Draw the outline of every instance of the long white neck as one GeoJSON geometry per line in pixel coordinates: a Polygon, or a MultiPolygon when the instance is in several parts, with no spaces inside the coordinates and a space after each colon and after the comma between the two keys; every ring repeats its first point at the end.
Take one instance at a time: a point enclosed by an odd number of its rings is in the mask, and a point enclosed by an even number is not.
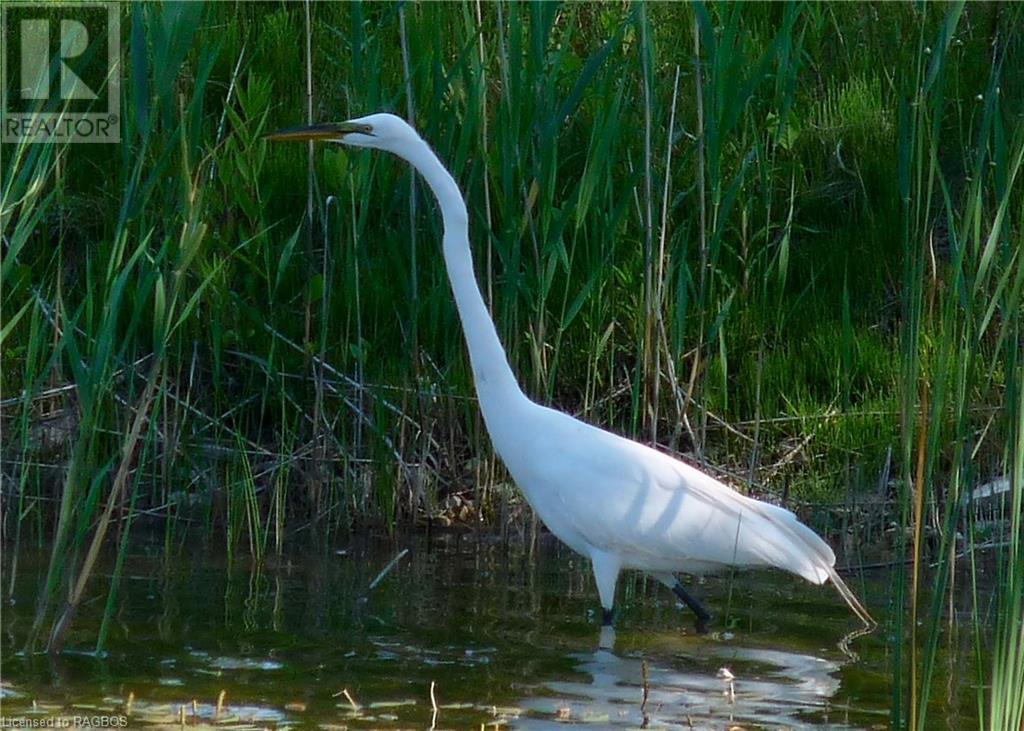
{"type": "Polygon", "coordinates": [[[402,156],[421,174],[436,197],[441,210],[444,230],[443,251],[449,279],[454,295],[468,348],[479,401],[493,439],[495,419],[499,412],[526,400],[514,376],[476,281],[468,235],[468,215],[464,200],[454,179],[427,144],[420,139],[420,144],[403,152],[402,156]]]}

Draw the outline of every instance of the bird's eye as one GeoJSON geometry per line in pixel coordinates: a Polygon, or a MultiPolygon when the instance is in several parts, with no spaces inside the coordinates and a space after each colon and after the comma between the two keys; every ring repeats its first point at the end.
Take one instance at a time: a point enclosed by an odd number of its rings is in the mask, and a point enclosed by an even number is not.
{"type": "Polygon", "coordinates": [[[373,135],[373,130],[372,126],[367,124],[368,125],[361,125],[359,131],[362,133],[369,135],[373,135]]]}

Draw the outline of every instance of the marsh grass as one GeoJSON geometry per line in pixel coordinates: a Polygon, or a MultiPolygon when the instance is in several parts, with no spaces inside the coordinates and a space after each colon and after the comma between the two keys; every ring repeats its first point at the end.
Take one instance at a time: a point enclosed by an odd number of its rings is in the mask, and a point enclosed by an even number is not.
{"type": "MultiPolygon", "coordinates": [[[[949,599],[965,592],[955,568],[980,569],[976,543],[1006,579],[991,611],[973,596],[979,712],[990,729],[1019,726],[1022,676],[1020,514],[1021,488],[1021,150],[1020,9],[1001,5],[908,6],[792,5],[467,4],[156,4],[127,9],[125,137],[120,147],[5,145],[2,199],[3,528],[5,545],[50,544],[53,558],[39,600],[36,633],[56,649],[88,586],[97,550],[125,552],[133,524],[157,520],[171,556],[195,528],[235,555],[260,558],[302,533],[324,540],[367,526],[399,527],[452,518],[524,532],[528,516],[491,451],[475,404],[460,331],[438,252],[439,222],[422,184],[392,159],[340,150],[267,147],[260,134],[279,126],[390,109],[412,116],[468,193],[478,276],[512,361],[531,394],[603,425],[677,450],[758,495],[784,500],[844,540],[860,504],[896,505],[877,520],[910,566],[892,599],[909,613],[895,628],[893,723],[926,728],[949,599]],[[978,533],[970,496],[978,483],[1005,475],[1013,486],[995,538],[978,533]],[[923,605],[925,566],[936,561],[939,591],[923,605]]],[[[106,614],[116,611],[116,576],[106,614]]],[[[854,542],[849,559],[871,553],[854,542]]]]}

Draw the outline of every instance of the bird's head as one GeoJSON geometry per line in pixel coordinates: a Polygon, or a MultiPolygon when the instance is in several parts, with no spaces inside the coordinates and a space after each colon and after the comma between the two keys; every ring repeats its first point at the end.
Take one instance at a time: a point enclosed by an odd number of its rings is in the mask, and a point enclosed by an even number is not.
{"type": "Polygon", "coordinates": [[[319,124],[281,129],[266,135],[266,139],[274,141],[318,141],[384,150],[397,153],[408,147],[409,143],[419,140],[419,136],[413,128],[398,116],[387,113],[377,113],[343,122],[319,124]]]}

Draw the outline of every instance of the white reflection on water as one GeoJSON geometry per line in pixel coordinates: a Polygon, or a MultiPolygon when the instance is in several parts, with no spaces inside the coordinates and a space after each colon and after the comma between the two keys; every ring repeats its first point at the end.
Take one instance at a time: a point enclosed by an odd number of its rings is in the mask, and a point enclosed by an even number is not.
{"type": "MultiPolygon", "coordinates": [[[[669,658],[646,658],[649,693],[646,705],[647,727],[726,728],[739,722],[799,729],[847,727],[827,715],[828,702],[841,686],[836,674],[839,664],[816,656],[776,650],[708,644],[701,646],[700,668],[685,668],[694,661],[683,658],[673,667],[669,658]],[[728,673],[719,673],[719,668],[728,668],[733,676],[731,694],[728,673]]],[[[519,720],[514,727],[525,729],[563,728],[565,722],[588,723],[601,726],[639,727],[645,723],[641,702],[643,691],[643,660],[636,654],[621,656],[606,648],[578,655],[579,670],[589,676],[589,682],[552,682],[545,685],[552,695],[525,699],[519,704],[533,713],[519,720]]]]}

